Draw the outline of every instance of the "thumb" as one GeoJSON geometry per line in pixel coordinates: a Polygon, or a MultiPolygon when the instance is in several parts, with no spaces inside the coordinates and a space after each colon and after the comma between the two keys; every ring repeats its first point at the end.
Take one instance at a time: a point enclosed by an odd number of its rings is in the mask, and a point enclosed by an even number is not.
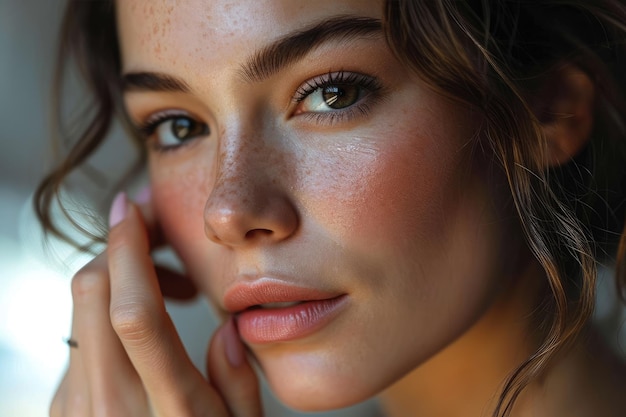
{"type": "Polygon", "coordinates": [[[210,344],[207,363],[209,377],[212,384],[221,395],[233,417],[262,417],[262,411],[258,379],[246,356],[245,349],[237,330],[234,318],[232,317],[218,329],[210,344]]]}

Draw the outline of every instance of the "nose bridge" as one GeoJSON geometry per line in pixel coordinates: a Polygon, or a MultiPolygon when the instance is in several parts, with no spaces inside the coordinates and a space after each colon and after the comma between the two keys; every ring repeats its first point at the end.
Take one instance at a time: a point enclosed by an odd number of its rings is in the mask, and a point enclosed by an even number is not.
{"type": "Polygon", "coordinates": [[[234,211],[241,211],[244,203],[259,205],[256,201],[261,197],[262,183],[267,174],[261,165],[264,145],[262,137],[253,137],[235,124],[231,129],[227,127],[222,130],[219,141],[215,181],[206,205],[207,215],[211,210],[220,212],[223,216],[234,211]]]}
{"type": "Polygon", "coordinates": [[[280,169],[277,165],[281,147],[270,144],[262,129],[240,129],[241,124],[234,124],[229,130],[228,126],[221,132],[217,159],[215,181],[205,206],[205,230],[208,237],[215,242],[233,246],[245,244],[262,239],[276,241],[290,236],[297,227],[298,217],[294,205],[282,188],[282,181],[278,176],[280,169]]]}
{"type": "Polygon", "coordinates": [[[233,186],[240,187],[245,185],[251,181],[254,182],[260,180],[262,176],[266,175],[262,166],[263,159],[262,156],[266,153],[267,145],[261,134],[253,135],[240,128],[234,127],[229,130],[227,129],[223,130],[220,138],[216,178],[215,189],[227,186],[233,186]]]}
{"type": "Polygon", "coordinates": [[[263,127],[245,126],[241,121],[235,121],[229,126],[225,126],[220,135],[217,159],[215,182],[207,204],[220,202],[225,207],[232,205],[233,207],[238,206],[248,201],[252,203],[274,193],[278,192],[277,163],[278,155],[281,151],[279,146],[271,145],[268,132],[264,132],[263,127]]]}

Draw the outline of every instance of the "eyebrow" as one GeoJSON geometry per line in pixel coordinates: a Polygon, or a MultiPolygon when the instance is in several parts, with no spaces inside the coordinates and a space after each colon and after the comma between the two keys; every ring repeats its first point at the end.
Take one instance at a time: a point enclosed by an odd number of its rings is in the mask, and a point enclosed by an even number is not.
{"type": "Polygon", "coordinates": [[[382,24],[380,19],[347,15],[340,15],[320,22],[304,29],[293,32],[282,37],[263,48],[250,57],[240,71],[244,80],[251,82],[259,82],[268,78],[306,55],[328,41],[344,42],[365,37],[370,37],[382,34],[382,24]]]}
{"type": "MultiPolygon", "coordinates": [[[[378,36],[382,35],[382,24],[380,19],[348,15],[339,15],[288,34],[257,51],[240,67],[240,74],[246,82],[259,82],[268,78],[302,58],[328,41],[345,42],[357,39],[378,36]]],[[[181,92],[186,93],[191,91],[190,86],[182,80],[169,75],[156,72],[133,72],[122,75],[122,92],[141,91],[181,92]]]]}
{"type": "Polygon", "coordinates": [[[134,72],[125,74],[122,77],[122,91],[126,92],[137,91],[151,91],[174,92],[180,92],[187,93],[191,91],[189,85],[182,80],[176,78],[169,75],[153,72],[134,72]]]}

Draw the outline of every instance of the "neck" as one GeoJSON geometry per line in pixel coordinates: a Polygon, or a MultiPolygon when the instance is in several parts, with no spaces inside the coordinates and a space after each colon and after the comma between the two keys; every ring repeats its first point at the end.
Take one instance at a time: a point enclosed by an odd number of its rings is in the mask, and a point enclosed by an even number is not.
{"type": "MultiPolygon", "coordinates": [[[[530,308],[541,292],[542,274],[538,265],[532,265],[508,290],[503,292],[499,298],[477,323],[455,342],[401,379],[381,394],[380,399],[388,417],[480,417],[493,415],[505,382],[515,369],[537,349],[539,340],[530,308]]],[[[626,406],[626,363],[608,349],[595,332],[584,333],[570,349],[556,357],[540,378],[528,385],[515,402],[510,417],[603,416],[622,416],[626,406]]]]}

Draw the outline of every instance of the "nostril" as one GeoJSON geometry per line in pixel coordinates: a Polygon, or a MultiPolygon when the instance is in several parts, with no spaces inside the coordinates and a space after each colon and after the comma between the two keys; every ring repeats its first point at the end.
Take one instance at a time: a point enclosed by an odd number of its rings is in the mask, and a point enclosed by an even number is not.
{"type": "Polygon", "coordinates": [[[246,232],[245,237],[247,239],[253,239],[259,237],[267,237],[272,236],[274,232],[272,230],[266,229],[253,229],[246,232]]]}

